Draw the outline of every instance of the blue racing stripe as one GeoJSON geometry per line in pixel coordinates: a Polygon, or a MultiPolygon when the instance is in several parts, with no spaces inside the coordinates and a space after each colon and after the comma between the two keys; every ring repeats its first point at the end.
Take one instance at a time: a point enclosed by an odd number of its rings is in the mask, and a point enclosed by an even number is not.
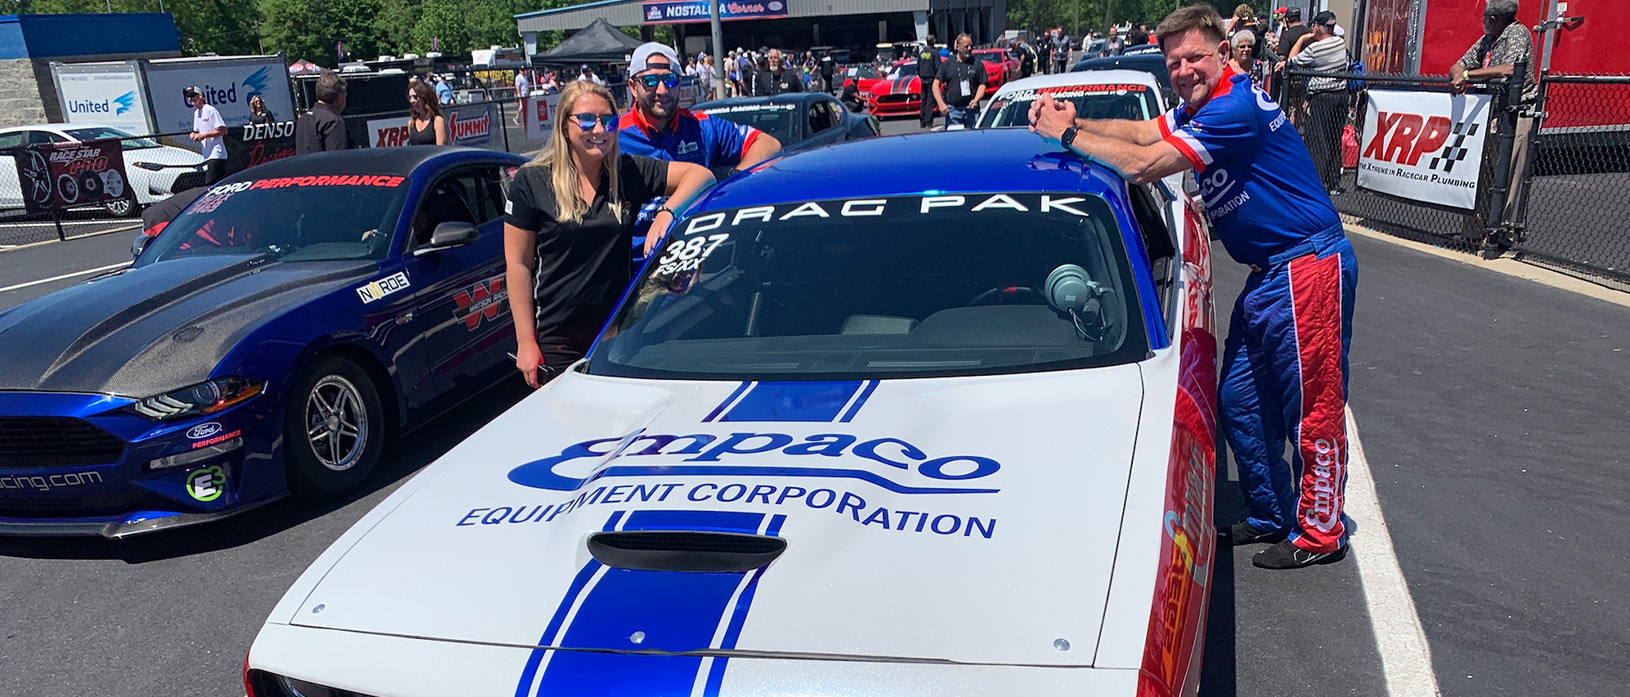
{"type": "Polygon", "coordinates": [[[860,409],[877,388],[879,381],[875,380],[871,380],[867,382],[865,387],[859,396],[840,419],[841,422],[848,423],[854,418],[860,409]]]}
{"type": "Polygon", "coordinates": [[[833,422],[865,383],[859,380],[824,382],[758,382],[718,420],[727,422],[833,422]]]}
{"type": "MultiPolygon", "coordinates": [[[[539,644],[548,646],[580,594],[583,602],[557,644],[581,650],[555,650],[544,666],[545,648],[532,651],[516,691],[517,697],[546,697],[593,694],[599,697],[661,697],[690,695],[704,661],[704,656],[646,655],[613,652],[657,651],[667,653],[699,652],[712,648],[713,639],[725,626],[724,643],[718,648],[733,648],[747,614],[761,569],[749,573],[681,573],[606,568],[593,585],[583,588],[602,566],[592,559],[579,573],[539,644]],[[530,689],[542,666],[536,692],[530,689]]],[[[636,530],[714,530],[755,533],[765,524],[765,514],[703,511],[637,511],[629,514],[615,513],[605,529],[636,530]]],[[[716,658],[707,676],[710,686],[723,681],[724,658],[716,658]]],[[[777,534],[786,516],[777,515],[768,522],[769,534],[777,534]]]]}
{"type": "Polygon", "coordinates": [[[728,407],[733,404],[742,393],[750,386],[751,382],[742,382],[731,394],[703,419],[703,422],[710,422],[714,420],[728,407]]]}

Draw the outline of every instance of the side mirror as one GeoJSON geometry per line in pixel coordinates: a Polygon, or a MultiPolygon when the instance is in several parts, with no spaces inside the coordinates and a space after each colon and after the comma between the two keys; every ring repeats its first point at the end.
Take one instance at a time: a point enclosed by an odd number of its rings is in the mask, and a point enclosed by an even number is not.
{"type": "Polygon", "coordinates": [[[441,251],[474,243],[479,239],[479,233],[476,225],[466,222],[444,222],[437,225],[432,234],[430,245],[418,249],[413,252],[414,256],[418,256],[441,251]]]}
{"type": "Polygon", "coordinates": [[[140,256],[154,238],[144,232],[138,234],[132,241],[131,248],[131,252],[133,259],[140,256]]]}

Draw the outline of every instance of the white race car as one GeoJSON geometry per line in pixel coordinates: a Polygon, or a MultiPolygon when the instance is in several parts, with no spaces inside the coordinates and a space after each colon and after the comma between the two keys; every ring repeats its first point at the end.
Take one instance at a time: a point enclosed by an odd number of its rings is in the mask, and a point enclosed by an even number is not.
{"type": "Polygon", "coordinates": [[[251,697],[484,697],[759,695],[1161,696],[1196,693],[1215,540],[1212,525],[1216,368],[1206,224],[1195,202],[1161,184],[1135,186],[1017,129],[993,129],[872,139],[797,153],[721,184],[690,210],[638,278],[589,357],[461,443],[382,502],[316,560],[272,611],[244,662],[251,697]],[[920,167],[955,151],[958,168],[920,167]],[[812,175],[860,170],[866,177],[812,175]]]}

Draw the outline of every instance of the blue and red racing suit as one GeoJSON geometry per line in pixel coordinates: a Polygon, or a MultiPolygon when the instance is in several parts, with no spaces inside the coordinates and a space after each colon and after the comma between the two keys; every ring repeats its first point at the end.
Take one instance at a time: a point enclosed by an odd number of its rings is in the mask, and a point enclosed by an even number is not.
{"type": "Polygon", "coordinates": [[[1345,544],[1347,527],[1343,512],[1348,459],[1346,424],[1348,358],[1357,274],[1356,258],[1301,138],[1278,105],[1244,76],[1229,71],[1198,112],[1181,106],[1161,118],[1162,135],[1192,163],[1215,231],[1232,258],[1253,268],[1233,309],[1225,345],[1219,399],[1222,424],[1236,463],[1249,510],[1248,522],[1261,531],[1287,531],[1292,542],[1307,551],[1331,552],[1345,544]],[[1292,462],[1287,464],[1282,455],[1287,437],[1291,440],[1292,462]]]}
{"type": "MultiPolygon", "coordinates": [[[[642,117],[637,107],[620,116],[617,134],[621,152],[664,160],[693,163],[709,169],[738,165],[748,149],[763,133],[758,129],[678,108],[666,128],[660,131],[642,117]]],[[[643,238],[653,216],[666,202],[666,198],[658,198],[644,204],[636,219],[634,248],[638,251],[643,245],[643,238]]]]}

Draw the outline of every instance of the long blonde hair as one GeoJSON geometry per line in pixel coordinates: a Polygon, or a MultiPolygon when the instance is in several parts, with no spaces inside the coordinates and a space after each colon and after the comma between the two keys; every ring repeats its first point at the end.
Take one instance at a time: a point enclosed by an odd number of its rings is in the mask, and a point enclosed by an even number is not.
{"type": "MultiPolygon", "coordinates": [[[[607,88],[588,80],[574,80],[562,89],[558,102],[549,146],[527,165],[546,167],[551,170],[551,184],[557,205],[556,218],[558,222],[580,223],[589,211],[591,202],[582,200],[579,194],[577,166],[571,155],[567,129],[577,127],[573,114],[578,100],[585,95],[599,96],[607,102],[616,114],[616,102],[607,88]]],[[[615,217],[620,224],[623,218],[618,165],[620,155],[617,136],[614,130],[610,135],[610,144],[604,165],[607,171],[609,190],[605,193],[615,217]]]]}

